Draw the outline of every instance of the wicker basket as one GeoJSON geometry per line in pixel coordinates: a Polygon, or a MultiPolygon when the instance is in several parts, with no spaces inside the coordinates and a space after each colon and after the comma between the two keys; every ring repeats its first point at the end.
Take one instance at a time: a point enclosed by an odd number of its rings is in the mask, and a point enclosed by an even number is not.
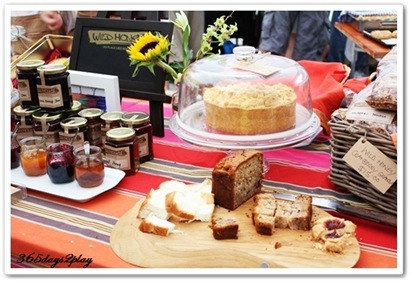
{"type": "Polygon", "coordinates": [[[388,213],[397,215],[397,181],[383,194],[378,190],[368,181],[362,176],[350,167],[343,159],[344,156],[357,141],[361,138],[366,137],[368,141],[381,151],[394,162],[397,163],[397,151],[390,136],[379,133],[370,128],[351,124],[346,121],[341,119],[336,115],[332,115],[331,119],[329,123],[332,135],[331,144],[331,168],[329,178],[337,187],[344,189],[360,197],[373,206],[388,213]]]}

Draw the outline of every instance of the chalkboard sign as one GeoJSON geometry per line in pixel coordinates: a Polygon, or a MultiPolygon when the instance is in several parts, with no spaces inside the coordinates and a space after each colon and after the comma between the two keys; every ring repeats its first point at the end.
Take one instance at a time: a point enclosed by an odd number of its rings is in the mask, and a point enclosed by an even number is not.
{"type": "Polygon", "coordinates": [[[171,99],[170,96],[165,95],[164,84],[165,86],[165,73],[159,68],[155,68],[155,76],[148,69],[142,69],[136,77],[132,77],[134,66],[130,66],[130,63],[126,49],[139,35],[148,31],[158,32],[171,39],[173,32],[173,23],[169,22],[140,20],[118,19],[94,18],[86,18],[78,17],[76,22],[69,68],[73,70],[105,74],[118,76],[119,82],[120,96],[149,100],[151,121],[153,125],[153,134],[157,136],[163,136],[164,127],[163,114],[163,102],[170,103],[171,99]]]}

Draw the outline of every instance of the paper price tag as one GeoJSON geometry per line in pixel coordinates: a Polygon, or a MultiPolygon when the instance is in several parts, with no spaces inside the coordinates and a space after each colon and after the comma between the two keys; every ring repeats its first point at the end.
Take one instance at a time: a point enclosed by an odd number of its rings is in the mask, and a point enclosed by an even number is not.
{"type": "Polygon", "coordinates": [[[373,145],[364,138],[360,138],[354,145],[345,155],[343,159],[350,166],[374,186],[382,193],[385,193],[397,179],[397,164],[394,162],[373,145]]]}
{"type": "Polygon", "coordinates": [[[252,72],[260,74],[264,76],[268,76],[280,70],[278,67],[273,66],[269,66],[255,63],[237,62],[235,65],[236,68],[252,72]]]}

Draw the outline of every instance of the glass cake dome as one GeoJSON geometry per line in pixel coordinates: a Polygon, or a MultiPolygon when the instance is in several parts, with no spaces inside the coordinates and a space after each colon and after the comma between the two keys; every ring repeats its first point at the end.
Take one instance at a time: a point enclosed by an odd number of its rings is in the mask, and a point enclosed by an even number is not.
{"type": "Polygon", "coordinates": [[[210,147],[225,149],[249,148],[264,149],[298,145],[314,137],[320,130],[320,123],[313,111],[310,90],[309,77],[305,69],[295,61],[284,57],[267,54],[257,53],[254,47],[244,46],[234,48],[234,54],[220,55],[213,55],[199,60],[191,64],[183,75],[179,88],[176,111],[170,121],[170,129],[178,136],[187,142],[210,147]]]}

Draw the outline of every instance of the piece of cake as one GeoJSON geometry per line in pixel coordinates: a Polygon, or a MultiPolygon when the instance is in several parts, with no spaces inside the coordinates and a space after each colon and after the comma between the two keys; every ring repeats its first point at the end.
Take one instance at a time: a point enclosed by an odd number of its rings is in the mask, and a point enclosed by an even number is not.
{"type": "Polygon", "coordinates": [[[234,84],[218,85],[209,88],[205,88],[203,98],[205,109],[205,120],[208,127],[216,131],[227,134],[251,135],[276,133],[282,131],[292,128],[296,123],[296,94],[293,88],[282,83],[271,85],[260,83],[243,82],[234,84]]]}
{"type": "Polygon", "coordinates": [[[212,172],[212,193],[214,194],[215,204],[230,210],[234,210],[248,200],[261,191],[261,187],[263,179],[263,154],[256,150],[248,149],[246,150],[239,150],[232,153],[220,160],[215,166],[212,172]]]}
{"type": "Polygon", "coordinates": [[[239,226],[235,217],[216,217],[212,219],[212,221],[211,228],[213,232],[213,236],[216,240],[231,239],[238,239],[238,234],[239,226]]]}

